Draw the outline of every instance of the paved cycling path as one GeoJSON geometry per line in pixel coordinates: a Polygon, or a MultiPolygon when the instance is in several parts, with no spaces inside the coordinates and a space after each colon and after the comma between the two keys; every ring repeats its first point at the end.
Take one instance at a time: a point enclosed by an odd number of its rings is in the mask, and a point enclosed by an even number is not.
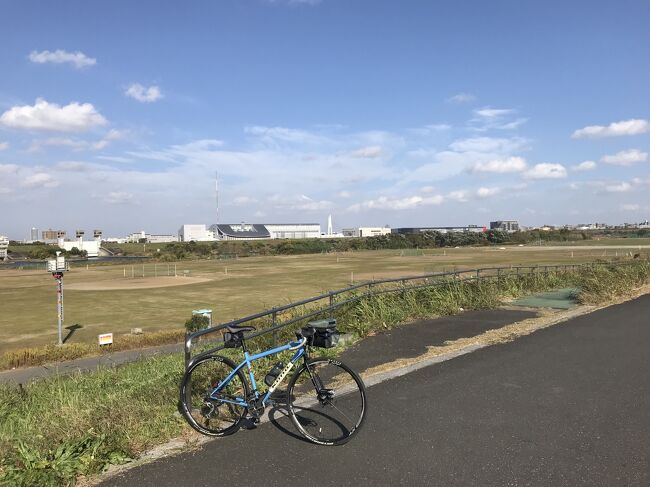
{"type": "Polygon", "coordinates": [[[290,421],[284,419],[205,444],[201,450],[170,457],[133,469],[101,484],[105,487],[132,486],[147,487],[273,484],[277,485],[340,486],[431,485],[650,486],[650,294],[626,303],[606,308],[539,331],[506,344],[489,347],[368,387],[369,412],[366,424],[355,439],[343,447],[320,447],[295,438],[290,421]]]}
{"type": "MultiPolygon", "coordinates": [[[[487,330],[501,327],[536,315],[528,311],[506,310],[496,309],[494,310],[468,311],[457,315],[418,321],[405,328],[398,328],[388,333],[364,340],[363,347],[355,346],[354,358],[361,357],[361,364],[367,367],[406,357],[417,356],[426,350],[425,345],[441,344],[446,340],[475,336],[487,330]],[[417,334],[420,338],[413,341],[413,333],[417,334]]],[[[59,363],[0,372],[0,382],[19,383],[26,383],[31,380],[58,374],[65,375],[94,370],[103,367],[112,367],[155,355],[175,353],[183,350],[183,344],[171,344],[142,349],[117,352],[100,356],[83,358],[59,363]]],[[[357,366],[357,362],[351,361],[351,365],[357,366]]]]}

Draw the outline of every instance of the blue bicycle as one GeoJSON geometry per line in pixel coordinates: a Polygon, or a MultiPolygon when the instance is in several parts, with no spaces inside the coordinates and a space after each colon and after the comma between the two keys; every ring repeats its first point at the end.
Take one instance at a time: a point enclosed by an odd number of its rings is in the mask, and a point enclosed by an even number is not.
{"type": "Polygon", "coordinates": [[[307,440],[322,445],[339,445],[348,442],[362,425],[366,411],[366,396],[363,381],[355,372],[338,360],[323,357],[310,358],[311,347],[328,348],[336,345],[339,335],[336,329],[334,320],[313,322],[296,333],[297,340],[250,356],[245,342],[244,332],[256,330],[253,326],[226,327],[224,335],[225,348],[242,348],[244,359],[238,366],[229,358],[218,355],[199,356],[189,364],[181,385],[180,398],[184,416],[192,427],[203,434],[214,436],[224,436],[236,432],[247,415],[255,422],[259,421],[267,406],[276,406],[284,402],[294,425],[307,440]],[[288,350],[295,351],[286,365],[279,361],[263,379],[268,389],[259,392],[251,364],[256,360],[288,350]],[[275,391],[294,367],[297,367],[287,386],[286,394],[280,395],[275,391]],[[247,367],[250,384],[246,379],[244,371],[247,367]]]}

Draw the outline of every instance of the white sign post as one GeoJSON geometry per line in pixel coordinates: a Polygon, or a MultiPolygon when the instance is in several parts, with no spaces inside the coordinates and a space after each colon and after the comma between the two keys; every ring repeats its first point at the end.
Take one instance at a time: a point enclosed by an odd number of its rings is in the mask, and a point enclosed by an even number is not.
{"type": "Polygon", "coordinates": [[[57,250],[56,259],[48,260],[47,267],[48,272],[51,272],[57,283],[57,304],[58,326],[58,344],[62,346],[62,329],[64,318],[63,293],[63,276],[65,271],[69,270],[64,256],[60,255],[62,253],[57,250]]]}

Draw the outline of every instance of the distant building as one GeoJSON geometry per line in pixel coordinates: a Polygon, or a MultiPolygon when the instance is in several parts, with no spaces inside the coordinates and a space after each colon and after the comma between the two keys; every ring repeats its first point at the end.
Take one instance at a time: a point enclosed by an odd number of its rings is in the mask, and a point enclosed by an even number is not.
{"type": "Polygon", "coordinates": [[[56,243],[60,239],[64,239],[67,233],[63,230],[55,230],[49,229],[42,231],[42,241],[46,243],[56,243]]]}
{"type": "Polygon", "coordinates": [[[210,229],[218,240],[246,240],[269,239],[271,238],[271,234],[265,226],[260,224],[250,224],[243,223],[239,224],[216,224],[211,226],[210,229]]]}
{"type": "Polygon", "coordinates": [[[490,229],[495,230],[509,232],[516,232],[520,230],[520,227],[518,221],[510,220],[505,220],[503,221],[496,221],[490,222],[490,229]]]}
{"type": "Polygon", "coordinates": [[[395,228],[391,230],[392,233],[401,234],[415,234],[427,232],[452,233],[481,233],[487,230],[485,227],[481,227],[477,225],[466,225],[468,226],[450,227],[417,227],[395,228]]]}
{"type": "Polygon", "coordinates": [[[272,224],[258,224],[241,223],[237,224],[217,224],[210,226],[210,230],[214,235],[217,240],[232,240],[241,239],[245,240],[268,239],[296,239],[317,238],[321,238],[321,226],[317,223],[294,223],[272,224]]]}
{"type": "Polygon", "coordinates": [[[343,235],[347,237],[364,237],[386,235],[391,233],[391,227],[356,227],[354,228],[350,228],[342,229],[343,235]]]}
{"type": "Polygon", "coordinates": [[[32,227],[30,233],[30,239],[32,242],[37,241],[39,240],[38,233],[39,235],[39,231],[38,228],[32,227]]]}
{"type": "Polygon", "coordinates": [[[272,239],[297,239],[320,238],[321,234],[321,226],[317,223],[282,223],[278,224],[262,224],[269,232],[272,239]]]}
{"type": "Polygon", "coordinates": [[[182,242],[186,242],[193,241],[198,242],[211,241],[215,241],[215,236],[214,232],[206,228],[206,224],[187,224],[182,226],[179,230],[178,235],[178,240],[182,242]]]}
{"type": "Polygon", "coordinates": [[[132,243],[138,243],[143,240],[147,243],[162,243],[177,242],[180,238],[176,235],[161,235],[149,234],[143,231],[130,234],[125,241],[132,243]]]}
{"type": "Polygon", "coordinates": [[[6,260],[8,253],[9,239],[5,236],[0,235],[0,261],[5,260],[6,260]]]}

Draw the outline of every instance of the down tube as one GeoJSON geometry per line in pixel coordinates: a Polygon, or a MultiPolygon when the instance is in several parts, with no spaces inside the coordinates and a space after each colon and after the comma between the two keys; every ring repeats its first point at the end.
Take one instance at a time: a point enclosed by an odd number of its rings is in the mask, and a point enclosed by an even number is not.
{"type": "MultiPolygon", "coordinates": [[[[301,348],[297,350],[296,351],[293,356],[290,360],[290,363],[295,365],[296,362],[303,356],[305,352],[305,348],[301,348]]],[[[274,389],[272,386],[267,392],[264,397],[263,399],[263,403],[267,402],[271,394],[273,393],[274,389]]]]}

